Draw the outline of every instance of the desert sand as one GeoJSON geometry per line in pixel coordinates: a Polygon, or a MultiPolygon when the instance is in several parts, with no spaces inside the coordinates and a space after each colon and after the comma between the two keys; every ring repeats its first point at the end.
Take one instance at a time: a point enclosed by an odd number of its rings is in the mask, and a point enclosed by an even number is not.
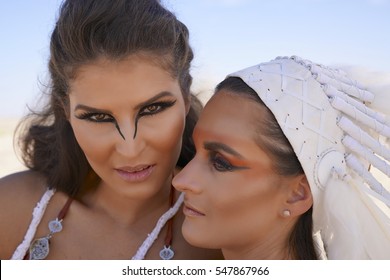
{"type": "Polygon", "coordinates": [[[0,177],[19,171],[26,169],[22,163],[18,159],[14,150],[13,145],[13,134],[17,124],[19,120],[18,118],[0,118],[0,177]]]}

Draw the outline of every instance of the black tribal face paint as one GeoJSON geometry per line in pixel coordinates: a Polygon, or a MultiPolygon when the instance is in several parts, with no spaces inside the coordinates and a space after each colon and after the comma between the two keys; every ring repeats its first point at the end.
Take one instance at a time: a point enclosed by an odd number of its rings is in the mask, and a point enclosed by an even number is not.
{"type": "Polygon", "coordinates": [[[140,118],[140,117],[138,114],[135,120],[135,129],[133,137],[133,139],[135,139],[137,132],[138,122],[140,118]]]}
{"type": "Polygon", "coordinates": [[[121,137],[125,140],[126,140],[122,132],[121,131],[119,126],[117,122],[115,122],[115,126],[119,133],[121,137]]]}

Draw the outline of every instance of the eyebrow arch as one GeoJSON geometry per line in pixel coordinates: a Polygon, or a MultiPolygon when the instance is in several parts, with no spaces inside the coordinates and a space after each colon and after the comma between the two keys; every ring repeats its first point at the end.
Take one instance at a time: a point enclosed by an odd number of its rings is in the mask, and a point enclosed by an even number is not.
{"type": "Polygon", "coordinates": [[[112,112],[108,110],[100,109],[96,108],[81,104],[77,104],[79,105],[76,105],[74,110],[76,111],[77,110],[94,111],[98,111],[100,113],[112,114],[112,112]]]}
{"type": "Polygon", "coordinates": [[[225,144],[217,142],[205,142],[204,145],[204,149],[208,150],[209,151],[217,151],[221,150],[227,153],[237,157],[240,159],[244,159],[244,157],[236,151],[230,147],[225,144]]]}
{"type": "Polygon", "coordinates": [[[153,97],[152,97],[144,102],[141,103],[136,106],[135,109],[137,110],[154,102],[163,97],[170,96],[174,96],[171,92],[165,91],[163,91],[153,97]]]}
{"type": "MultiPolygon", "coordinates": [[[[135,109],[139,109],[163,97],[169,96],[173,96],[172,92],[164,91],[139,104],[135,107],[135,109]]],[[[97,111],[103,113],[112,114],[112,112],[108,110],[100,109],[88,106],[82,104],[78,104],[75,108],[74,110],[80,110],[93,111],[97,111]]]]}

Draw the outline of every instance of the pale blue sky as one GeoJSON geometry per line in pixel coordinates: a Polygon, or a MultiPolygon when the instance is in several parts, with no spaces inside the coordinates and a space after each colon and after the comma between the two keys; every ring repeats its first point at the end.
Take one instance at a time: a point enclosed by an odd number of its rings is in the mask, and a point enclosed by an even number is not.
{"type": "MultiPolygon", "coordinates": [[[[358,66],[390,74],[390,0],[220,0],[163,0],[166,4],[189,28],[195,56],[192,70],[197,88],[212,87],[228,73],[262,62],[270,60],[279,55],[298,55],[323,64],[358,66]]],[[[9,116],[19,116],[26,112],[26,104],[34,105],[39,95],[39,80],[45,83],[49,39],[61,0],[0,0],[0,117],[9,116]]]]}

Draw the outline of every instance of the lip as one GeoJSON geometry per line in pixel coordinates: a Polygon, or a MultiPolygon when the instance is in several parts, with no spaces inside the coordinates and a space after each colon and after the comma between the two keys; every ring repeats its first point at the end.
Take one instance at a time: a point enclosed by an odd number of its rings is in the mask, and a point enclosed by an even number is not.
{"type": "Polygon", "coordinates": [[[140,182],[144,181],[148,178],[149,178],[152,173],[154,169],[155,165],[139,165],[135,166],[125,166],[117,168],[114,169],[119,176],[124,180],[128,182],[140,182]]]}
{"type": "Polygon", "coordinates": [[[205,214],[198,210],[196,208],[189,204],[188,203],[184,203],[183,209],[183,213],[187,216],[192,217],[198,217],[205,216],[205,214]]]}

